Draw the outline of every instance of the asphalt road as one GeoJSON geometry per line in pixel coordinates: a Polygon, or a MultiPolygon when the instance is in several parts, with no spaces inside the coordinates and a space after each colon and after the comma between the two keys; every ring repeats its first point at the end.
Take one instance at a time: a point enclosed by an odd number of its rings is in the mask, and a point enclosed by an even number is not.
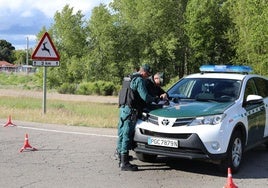
{"type": "MultiPolygon", "coordinates": [[[[0,187],[13,188],[62,188],[107,188],[134,188],[138,187],[151,188],[167,188],[171,187],[184,188],[191,188],[195,187],[204,188],[222,188],[227,182],[227,173],[220,173],[215,165],[207,162],[200,161],[180,160],[161,157],[154,163],[143,163],[134,158],[133,163],[138,164],[140,170],[136,172],[121,172],[116,161],[112,158],[116,143],[116,129],[105,129],[59,125],[44,124],[28,122],[12,121],[16,126],[3,127],[8,120],[0,119],[0,187]],[[37,149],[37,151],[32,151],[26,150],[19,152],[24,145],[24,140],[27,133],[29,137],[29,144],[37,149]]],[[[233,181],[239,188],[261,188],[268,187],[268,151],[262,146],[247,153],[246,154],[244,163],[239,173],[233,175],[233,181]]]]}

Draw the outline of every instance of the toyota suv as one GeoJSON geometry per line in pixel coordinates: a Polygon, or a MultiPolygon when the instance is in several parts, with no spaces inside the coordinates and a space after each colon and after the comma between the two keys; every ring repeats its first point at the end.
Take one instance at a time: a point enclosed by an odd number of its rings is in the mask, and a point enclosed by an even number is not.
{"type": "Polygon", "coordinates": [[[218,163],[223,171],[230,167],[234,173],[238,171],[243,158],[244,152],[258,145],[263,144],[268,145],[268,78],[259,75],[251,74],[252,70],[249,66],[215,65],[204,65],[200,67],[200,73],[192,74],[181,79],[168,90],[169,100],[158,105],[161,107],[143,113],[142,117],[137,121],[134,139],[136,146],[134,150],[139,160],[147,162],[155,160],[158,155],[179,158],[211,160],[218,163]]]}

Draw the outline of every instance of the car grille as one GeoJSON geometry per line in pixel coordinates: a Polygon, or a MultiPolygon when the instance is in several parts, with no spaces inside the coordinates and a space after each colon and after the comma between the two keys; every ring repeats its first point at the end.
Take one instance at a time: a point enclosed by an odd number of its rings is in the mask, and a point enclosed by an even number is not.
{"type": "MultiPolygon", "coordinates": [[[[185,126],[189,124],[193,121],[194,118],[177,118],[175,122],[172,126],[173,127],[181,126],[185,126]]],[[[153,115],[149,115],[148,120],[148,122],[153,123],[151,124],[159,125],[158,122],[158,117],[153,115]]]]}
{"type": "Polygon", "coordinates": [[[192,135],[190,134],[181,134],[167,133],[163,133],[155,132],[144,129],[140,129],[141,134],[149,136],[161,137],[164,138],[171,138],[182,139],[186,139],[192,135]]]}
{"type": "Polygon", "coordinates": [[[148,118],[148,121],[153,124],[158,125],[158,118],[159,117],[150,115],[148,118]]]}

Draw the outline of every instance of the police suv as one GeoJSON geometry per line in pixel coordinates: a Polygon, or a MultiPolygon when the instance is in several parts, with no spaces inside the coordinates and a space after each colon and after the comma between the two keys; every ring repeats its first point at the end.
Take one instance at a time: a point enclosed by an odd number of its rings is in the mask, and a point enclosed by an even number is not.
{"type": "Polygon", "coordinates": [[[137,121],[134,140],[136,144],[135,152],[139,160],[147,162],[153,161],[159,155],[179,158],[211,160],[218,163],[222,170],[230,167],[234,173],[238,171],[242,161],[244,152],[258,145],[263,144],[268,145],[268,79],[259,75],[249,74],[253,71],[249,66],[215,65],[204,65],[200,67],[200,73],[190,75],[180,80],[176,83],[168,90],[169,98],[169,103],[163,103],[160,108],[155,109],[143,114],[142,118],[137,121]]]}

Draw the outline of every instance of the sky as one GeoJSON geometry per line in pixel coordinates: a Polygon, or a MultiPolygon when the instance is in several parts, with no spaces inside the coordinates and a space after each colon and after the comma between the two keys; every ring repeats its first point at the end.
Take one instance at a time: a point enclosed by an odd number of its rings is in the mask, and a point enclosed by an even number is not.
{"type": "Polygon", "coordinates": [[[54,15],[57,11],[61,12],[64,6],[68,4],[70,8],[72,6],[75,14],[79,9],[85,15],[85,19],[88,19],[90,17],[92,9],[97,6],[101,3],[108,5],[112,0],[0,0],[0,40],[5,40],[10,43],[14,46],[16,50],[26,50],[28,45],[28,48],[33,48],[37,45],[39,41],[36,41],[36,36],[41,30],[43,26],[50,28],[53,23],[53,19],[54,15]]]}

